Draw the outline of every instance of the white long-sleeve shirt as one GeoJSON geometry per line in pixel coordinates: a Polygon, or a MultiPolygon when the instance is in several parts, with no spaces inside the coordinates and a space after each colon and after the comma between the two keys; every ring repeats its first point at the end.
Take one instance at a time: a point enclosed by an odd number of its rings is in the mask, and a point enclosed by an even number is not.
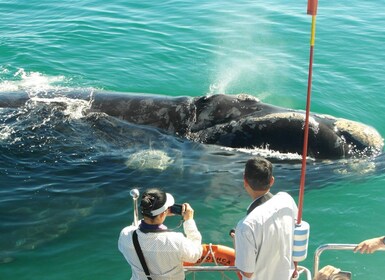
{"type": "Polygon", "coordinates": [[[131,280],[147,280],[141,264],[134,247],[132,239],[132,232],[137,229],[138,240],[150,273],[153,280],[180,280],[185,279],[183,268],[183,262],[196,262],[202,254],[202,245],[201,247],[202,238],[193,218],[184,222],[183,226],[186,236],[179,232],[166,231],[143,233],[134,226],[130,226],[126,227],[121,231],[118,243],[118,248],[132,268],[132,275],[131,280]]]}

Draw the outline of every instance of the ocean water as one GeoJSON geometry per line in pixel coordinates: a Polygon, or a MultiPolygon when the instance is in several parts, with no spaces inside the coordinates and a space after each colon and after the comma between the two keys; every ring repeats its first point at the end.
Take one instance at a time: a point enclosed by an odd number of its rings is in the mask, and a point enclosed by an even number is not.
{"type": "MultiPolygon", "coordinates": [[[[130,279],[130,268],[116,247],[120,229],[133,221],[132,201],[129,192],[132,188],[144,189],[151,186],[159,186],[172,193],[178,202],[188,201],[195,210],[196,221],[206,243],[233,245],[227,233],[244,214],[250,200],[242,188],[242,174],[244,163],[251,155],[262,151],[226,150],[218,147],[187,142],[161,133],[148,127],[141,127],[106,116],[85,115],[83,110],[88,104],[69,99],[58,102],[43,98],[42,102],[31,103],[21,108],[0,108],[0,180],[0,279],[24,280],[43,279],[130,279]]],[[[0,7],[0,92],[11,95],[23,91],[33,95],[39,92],[56,92],[80,90],[90,94],[95,90],[160,94],[168,96],[199,96],[220,93],[228,94],[249,93],[267,103],[295,109],[304,109],[306,98],[311,16],[306,15],[306,2],[268,1],[143,1],[40,1],[2,1],[0,7]]],[[[313,71],[311,111],[362,122],[375,128],[385,136],[384,54],[385,32],[384,1],[373,0],[353,2],[319,1],[313,71]]],[[[385,156],[381,154],[375,158],[318,162],[310,160],[307,169],[303,219],[311,224],[311,231],[308,258],[301,264],[312,269],[314,249],[325,243],[357,243],[364,239],[385,234],[384,214],[385,156]]],[[[350,252],[325,252],[321,258],[321,266],[330,264],[353,272],[353,279],[383,279],[385,254],[361,255],[350,252]]],[[[289,191],[297,201],[300,175],[300,162],[281,154],[270,155],[274,163],[276,182],[272,191],[289,191]]],[[[199,274],[198,279],[220,279],[220,275],[199,274]]],[[[170,217],[167,221],[171,228],[178,225],[178,220],[170,217]]]]}

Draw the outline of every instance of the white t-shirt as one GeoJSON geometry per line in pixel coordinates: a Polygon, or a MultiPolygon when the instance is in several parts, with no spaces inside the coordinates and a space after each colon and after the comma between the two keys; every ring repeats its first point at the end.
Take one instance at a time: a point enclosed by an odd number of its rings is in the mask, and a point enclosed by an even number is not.
{"type": "Polygon", "coordinates": [[[292,260],[293,236],[296,216],[298,211],[296,204],[292,197],[288,193],[280,192],[274,196],[263,204],[257,207],[243,219],[238,223],[235,233],[235,241],[236,255],[235,266],[242,271],[255,273],[248,279],[258,280],[290,280],[294,269],[294,264],[292,260]]]}
{"type": "MultiPolygon", "coordinates": [[[[180,280],[185,279],[183,268],[183,262],[196,262],[202,254],[201,235],[197,228],[194,220],[190,219],[183,223],[184,231],[187,237],[182,234],[183,233],[168,231],[144,233],[137,229],[138,240],[150,273],[153,280],[180,280]]],[[[131,266],[132,270],[132,275],[131,280],[147,279],[134,247],[132,239],[132,232],[138,228],[134,226],[128,226],[121,231],[118,243],[118,248],[131,266]]]]}

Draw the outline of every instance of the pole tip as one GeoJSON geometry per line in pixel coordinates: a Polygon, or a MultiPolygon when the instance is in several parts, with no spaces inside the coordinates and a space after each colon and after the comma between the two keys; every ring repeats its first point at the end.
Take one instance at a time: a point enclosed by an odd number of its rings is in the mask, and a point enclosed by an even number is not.
{"type": "Polygon", "coordinates": [[[135,199],[139,197],[139,190],[137,189],[133,189],[130,191],[130,195],[135,199]]]}
{"type": "Polygon", "coordinates": [[[308,0],[307,13],[309,15],[316,16],[317,12],[318,2],[318,0],[308,0]]]}

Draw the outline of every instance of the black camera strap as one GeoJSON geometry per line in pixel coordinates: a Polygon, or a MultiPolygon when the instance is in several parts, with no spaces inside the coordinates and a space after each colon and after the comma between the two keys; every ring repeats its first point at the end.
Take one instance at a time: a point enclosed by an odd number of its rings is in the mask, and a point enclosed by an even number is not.
{"type": "Polygon", "coordinates": [[[146,275],[148,280],[152,280],[151,276],[150,275],[149,270],[145,261],[145,259],[139,243],[136,230],[133,233],[133,241],[135,249],[140,261],[144,271],[146,275]]]}

